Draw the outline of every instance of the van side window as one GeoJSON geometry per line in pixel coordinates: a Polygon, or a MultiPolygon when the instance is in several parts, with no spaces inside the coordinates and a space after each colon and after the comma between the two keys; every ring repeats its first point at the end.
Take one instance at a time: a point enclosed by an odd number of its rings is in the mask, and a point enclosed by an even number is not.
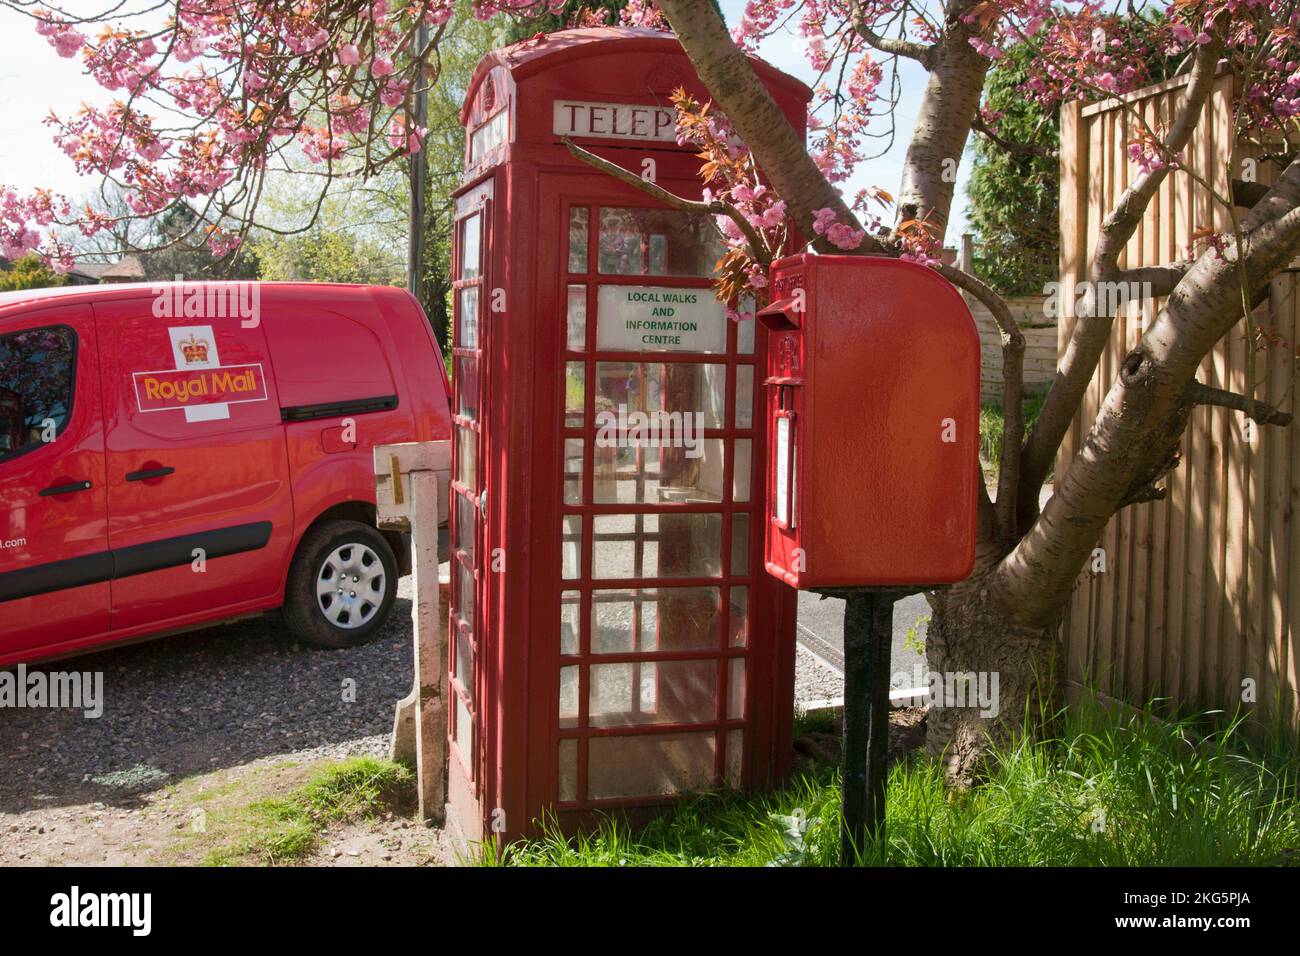
{"type": "Polygon", "coordinates": [[[51,326],[0,335],[0,462],[16,457],[54,439],[68,423],[72,407],[75,367],[76,334],[67,326],[51,326]]]}

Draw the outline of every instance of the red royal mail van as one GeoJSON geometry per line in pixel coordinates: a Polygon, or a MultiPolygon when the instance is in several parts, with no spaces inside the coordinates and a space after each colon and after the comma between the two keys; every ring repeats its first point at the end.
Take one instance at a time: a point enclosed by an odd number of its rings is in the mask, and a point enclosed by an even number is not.
{"type": "Polygon", "coordinates": [[[377,444],[450,438],[449,390],[443,360],[425,315],[406,291],[382,287],[228,282],[80,287],[0,294],[0,666],[75,653],[105,644],[160,635],[282,607],[288,627],[300,640],[327,647],[355,646],[372,636],[388,615],[408,552],[398,535],[376,530],[372,447],[377,444]]]}

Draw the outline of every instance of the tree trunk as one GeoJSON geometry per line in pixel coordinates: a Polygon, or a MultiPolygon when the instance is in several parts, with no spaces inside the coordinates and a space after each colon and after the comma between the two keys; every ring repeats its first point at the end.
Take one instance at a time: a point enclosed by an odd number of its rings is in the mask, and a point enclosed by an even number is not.
{"type": "Polygon", "coordinates": [[[926,651],[933,691],[927,717],[927,750],[942,759],[948,781],[956,786],[969,786],[978,778],[989,743],[1009,743],[1023,728],[1035,726],[1042,715],[1052,713],[1059,698],[1055,660],[1057,626],[1041,627],[1019,625],[991,587],[990,573],[986,571],[938,594],[926,637],[926,651]],[[980,695],[989,692],[981,707],[980,695]]]}
{"type": "Polygon", "coordinates": [[[993,62],[969,45],[973,33],[960,17],[975,3],[959,4],[948,18],[943,41],[936,48],[924,95],[917,113],[903,168],[902,182],[898,199],[898,220],[916,219],[926,221],[933,237],[940,243],[944,240],[956,184],[957,172],[972,124],[977,115],[986,75],[993,62]]]}

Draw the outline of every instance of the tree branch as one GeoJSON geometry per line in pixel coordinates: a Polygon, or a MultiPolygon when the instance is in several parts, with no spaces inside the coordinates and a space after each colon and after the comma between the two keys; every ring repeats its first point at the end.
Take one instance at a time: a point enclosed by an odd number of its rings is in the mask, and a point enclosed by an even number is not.
{"type": "Polygon", "coordinates": [[[937,54],[937,47],[903,39],[889,38],[877,34],[867,22],[859,0],[849,0],[850,19],[856,33],[864,39],[870,46],[883,53],[905,57],[917,61],[927,70],[933,69],[937,54]]]}
{"type": "MultiPolygon", "coordinates": [[[[824,253],[840,253],[825,235],[818,235],[813,228],[815,210],[831,208],[837,221],[857,229],[862,226],[841,195],[821,172],[803,142],[755,72],[748,57],[737,47],[714,4],[692,0],[660,0],[659,4],[701,80],[738,135],[745,142],[776,193],[784,199],[800,234],[811,239],[814,248],[824,253]]],[[[867,234],[855,254],[876,254],[882,250],[874,236],[867,234]]]]}
{"type": "MultiPolygon", "coordinates": [[[[1114,315],[1077,315],[1073,333],[1058,364],[1057,373],[1040,413],[1024,445],[1021,464],[1020,511],[1024,515],[1037,511],[1036,489],[1042,485],[1111,335],[1114,315]]],[[[1151,200],[1170,171],[1168,166],[1139,174],[1104,221],[1093,254],[1089,278],[1094,284],[1113,280],[1121,252],[1133,234],[1151,200]]],[[[1168,157],[1183,151],[1202,117],[1205,104],[1213,90],[1219,59],[1224,48],[1224,15],[1217,19],[1211,42],[1199,47],[1181,108],[1162,145],[1168,157]]]]}
{"type": "Polygon", "coordinates": [[[991,129],[981,116],[977,114],[970,129],[981,134],[1002,149],[1012,154],[1054,160],[1059,158],[1059,150],[1048,147],[1012,141],[1005,138],[991,129]]]}
{"type": "Polygon", "coordinates": [[[1160,474],[1163,461],[1175,452],[1190,406],[1188,391],[1204,358],[1242,318],[1242,287],[1262,288],[1292,260],[1300,243],[1300,165],[1293,162],[1245,219],[1242,242],[1202,256],[1171,296],[1135,349],[1125,358],[1076,457],[1058,481],[1056,491],[1033,526],[999,566],[993,586],[1021,624],[1049,626],[1059,620],[1062,604],[1101,532],[1120,504],[1160,474]]]}
{"type": "Polygon", "coordinates": [[[1233,179],[1231,183],[1231,193],[1234,204],[1239,207],[1250,208],[1256,205],[1267,193],[1269,187],[1265,184],[1257,182],[1249,182],[1237,179],[1233,179]]]}
{"type": "Polygon", "coordinates": [[[1256,422],[1263,425],[1289,426],[1293,420],[1293,414],[1279,411],[1275,406],[1229,391],[1209,386],[1194,380],[1187,388],[1187,398],[1195,404],[1217,406],[1237,410],[1256,422]]]}
{"type": "Polygon", "coordinates": [[[1138,267],[1117,272],[1113,277],[1112,281],[1125,284],[1137,284],[1141,289],[1142,300],[1165,297],[1170,294],[1195,263],[1196,259],[1188,259],[1154,266],[1138,267]]]}
{"type": "Polygon", "coordinates": [[[744,234],[755,259],[765,266],[771,264],[771,253],[761,236],[736,208],[720,200],[706,201],[691,200],[678,196],[616,164],[602,158],[575,144],[566,136],[561,140],[571,154],[588,165],[640,190],[674,208],[684,211],[704,214],[727,215],[744,234]]]}

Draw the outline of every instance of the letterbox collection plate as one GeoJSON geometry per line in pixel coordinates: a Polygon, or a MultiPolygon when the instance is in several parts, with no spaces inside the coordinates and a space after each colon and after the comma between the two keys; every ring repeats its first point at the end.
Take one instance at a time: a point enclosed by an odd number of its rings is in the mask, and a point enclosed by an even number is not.
{"type": "Polygon", "coordinates": [[[778,413],[776,418],[774,459],[776,467],[774,497],[774,517],[778,525],[787,529],[794,527],[795,521],[795,483],[797,479],[795,465],[794,415],[790,413],[778,413]]]}
{"type": "Polygon", "coordinates": [[[597,308],[597,348],[604,351],[671,351],[709,353],[726,352],[726,310],[709,289],[662,286],[608,284],[598,287],[597,308]]]}

